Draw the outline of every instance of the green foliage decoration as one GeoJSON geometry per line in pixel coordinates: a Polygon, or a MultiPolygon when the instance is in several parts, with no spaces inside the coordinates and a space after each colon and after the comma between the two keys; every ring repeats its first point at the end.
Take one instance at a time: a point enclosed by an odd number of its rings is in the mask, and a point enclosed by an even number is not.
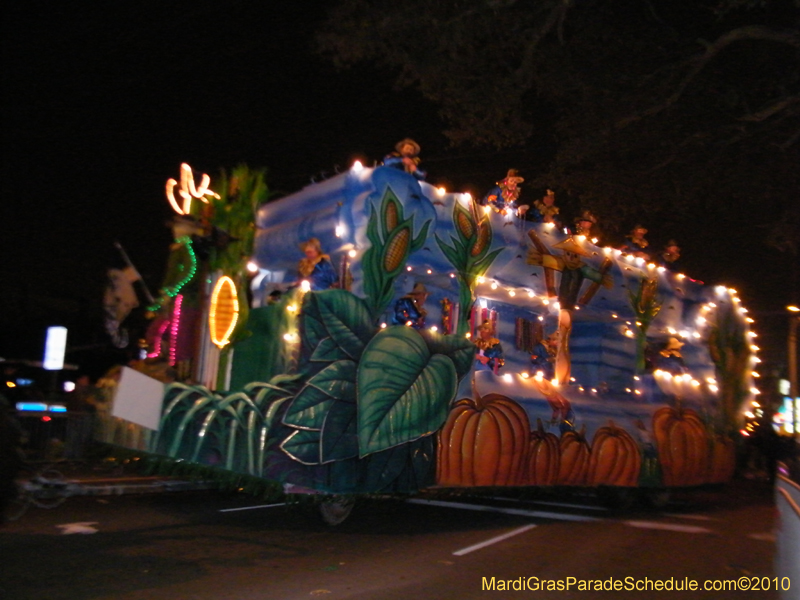
{"type": "Polygon", "coordinates": [[[647,331],[651,323],[660,311],[662,304],[657,297],[658,280],[642,277],[636,292],[629,290],[629,298],[631,307],[636,317],[636,373],[643,373],[646,365],[645,352],[647,341],[647,331]]]}
{"type": "Polygon", "coordinates": [[[364,288],[368,306],[374,321],[388,307],[394,296],[394,282],[404,267],[410,254],[420,249],[427,238],[430,220],[426,221],[421,227],[418,235],[414,237],[414,217],[405,218],[403,206],[393,191],[387,187],[379,203],[379,208],[372,205],[366,232],[371,245],[366,251],[362,261],[364,288]]]}
{"type": "Polygon", "coordinates": [[[466,208],[456,201],[453,210],[453,221],[456,234],[450,238],[451,246],[436,236],[438,246],[455,270],[459,284],[459,300],[461,308],[461,317],[457,326],[457,335],[463,335],[468,331],[469,315],[475,300],[474,290],[479,277],[483,276],[502,249],[490,250],[493,239],[491,223],[488,215],[478,218],[476,205],[473,200],[466,208]]]}
{"type": "Polygon", "coordinates": [[[737,430],[737,415],[742,404],[749,395],[748,375],[751,352],[750,345],[745,325],[732,303],[718,302],[714,319],[709,330],[708,343],[709,351],[716,368],[717,378],[720,387],[721,405],[721,422],[718,424],[721,432],[731,434],[737,430]]]}

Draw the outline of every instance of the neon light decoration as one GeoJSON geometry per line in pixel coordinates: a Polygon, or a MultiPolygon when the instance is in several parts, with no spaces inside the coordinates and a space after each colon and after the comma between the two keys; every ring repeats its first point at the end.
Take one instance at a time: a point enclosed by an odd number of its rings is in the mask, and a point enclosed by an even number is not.
{"type": "Polygon", "coordinates": [[[212,342],[221,349],[229,343],[231,335],[237,323],[239,312],[239,306],[236,288],[232,278],[223,275],[217,282],[212,293],[209,315],[209,328],[212,342]]]}
{"type": "Polygon", "coordinates": [[[210,177],[203,173],[199,187],[195,187],[193,175],[191,167],[185,163],[181,164],[180,187],[177,194],[182,198],[183,202],[182,206],[177,203],[174,193],[174,189],[178,182],[171,178],[167,180],[166,187],[166,192],[167,198],[171,206],[178,214],[185,215],[190,214],[192,198],[196,198],[207,204],[208,201],[207,195],[219,199],[220,195],[209,189],[210,177]]]}

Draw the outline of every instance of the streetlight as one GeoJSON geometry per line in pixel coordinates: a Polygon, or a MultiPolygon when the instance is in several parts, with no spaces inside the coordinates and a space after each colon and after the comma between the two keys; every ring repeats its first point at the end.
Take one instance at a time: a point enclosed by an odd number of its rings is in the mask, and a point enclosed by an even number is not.
{"type": "Polygon", "coordinates": [[[797,326],[800,319],[800,308],[794,305],[790,305],[786,307],[789,312],[794,314],[790,315],[789,331],[787,343],[788,371],[790,386],[789,394],[791,399],[792,409],[792,435],[795,440],[798,436],[798,414],[797,398],[798,394],[797,367],[797,326]]]}

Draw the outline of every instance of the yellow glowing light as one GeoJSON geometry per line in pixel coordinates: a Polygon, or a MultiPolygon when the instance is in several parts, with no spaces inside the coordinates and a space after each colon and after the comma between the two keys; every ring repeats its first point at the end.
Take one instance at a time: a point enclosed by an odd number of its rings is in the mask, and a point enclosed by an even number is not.
{"type": "Polygon", "coordinates": [[[451,273],[449,274],[450,278],[454,278],[456,277],[455,273],[451,273]]]}
{"type": "Polygon", "coordinates": [[[754,363],[760,363],[761,361],[761,359],[756,356],[751,356],[751,361],[754,363]]]}
{"type": "Polygon", "coordinates": [[[550,301],[548,300],[550,299],[544,298],[543,297],[542,302],[545,305],[549,305],[550,301]]]}
{"type": "Polygon", "coordinates": [[[579,241],[581,241],[581,242],[586,240],[586,236],[584,235],[578,235],[574,237],[579,241]]]}
{"type": "Polygon", "coordinates": [[[510,297],[514,297],[516,294],[517,293],[513,290],[509,290],[509,295],[510,297]]]}
{"type": "Polygon", "coordinates": [[[504,374],[503,377],[504,381],[510,383],[513,381],[512,376],[511,374],[504,374]]]}
{"type": "Polygon", "coordinates": [[[258,265],[254,262],[249,260],[246,266],[247,271],[251,273],[256,273],[258,270],[258,265]]]}
{"type": "Polygon", "coordinates": [[[166,185],[166,192],[167,198],[171,206],[178,214],[185,215],[190,214],[192,198],[196,198],[207,204],[208,202],[207,196],[211,196],[218,199],[220,196],[209,189],[210,177],[206,174],[202,175],[201,182],[199,187],[195,187],[193,175],[191,167],[184,162],[181,166],[180,185],[178,190],[178,194],[183,201],[182,206],[178,204],[174,194],[175,187],[179,183],[173,178],[168,179],[166,185]]]}
{"type": "Polygon", "coordinates": [[[435,332],[439,331],[438,330],[438,327],[435,325],[434,325],[430,327],[430,331],[435,332]]]}
{"type": "Polygon", "coordinates": [[[681,280],[685,279],[686,275],[682,273],[680,273],[676,276],[677,278],[677,279],[681,280]]]}
{"type": "Polygon", "coordinates": [[[598,242],[598,238],[595,237],[591,239],[591,242],[596,245],[598,242]]]}
{"type": "Polygon", "coordinates": [[[491,287],[492,290],[496,290],[498,286],[499,285],[495,282],[492,282],[491,287]]]}
{"type": "Polygon", "coordinates": [[[655,269],[660,273],[662,273],[666,271],[666,268],[662,266],[659,266],[655,269]]]}
{"type": "Polygon", "coordinates": [[[232,279],[227,276],[223,276],[217,282],[212,293],[209,312],[209,328],[212,342],[221,349],[228,344],[237,322],[239,314],[239,305],[236,287],[232,279]]]}
{"type": "Polygon", "coordinates": [[[746,323],[751,324],[755,322],[753,318],[747,317],[746,319],[745,317],[745,322],[748,322],[746,323]]]}
{"type": "Polygon", "coordinates": [[[636,389],[634,393],[638,395],[641,395],[642,394],[641,390],[637,389],[636,389]]]}
{"type": "Polygon", "coordinates": [[[344,231],[344,230],[343,226],[339,225],[338,224],[335,228],[335,235],[337,238],[342,236],[344,231]]]}
{"type": "Polygon", "coordinates": [[[431,273],[432,275],[432,271],[431,269],[427,269],[426,273],[430,275],[431,273]]]}
{"type": "Polygon", "coordinates": [[[351,258],[355,258],[357,255],[357,251],[354,249],[352,249],[348,251],[348,256],[351,258]]]}
{"type": "Polygon", "coordinates": [[[439,187],[438,189],[437,187],[437,192],[438,196],[442,197],[443,196],[446,194],[446,189],[443,187],[439,187]]]}
{"type": "Polygon", "coordinates": [[[467,339],[471,338],[471,333],[469,332],[468,331],[465,335],[465,336],[467,339]]]}
{"type": "Polygon", "coordinates": [[[7,387],[11,388],[15,388],[16,386],[17,385],[13,382],[9,381],[6,382],[7,387]]]}
{"type": "Polygon", "coordinates": [[[529,298],[533,298],[535,297],[535,293],[531,290],[532,291],[528,291],[527,294],[529,298]]]}
{"type": "Polygon", "coordinates": [[[297,305],[295,304],[289,304],[286,309],[288,312],[293,313],[297,311],[298,309],[297,305]]]}
{"type": "Polygon", "coordinates": [[[362,163],[358,160],[357,160],[353,162],[352,168],[354,171],[359,172],[364,168],[362,163]]]}
{"type": "Polygon", "coordinates": [[[411,270],[412,272],[412,268],[411,266],[407,266],[406,270],[410,272],[411,270]]]}
{"type": "Polygon", "coordinates": [[[794,305],[789,305],[786,307],[788,311],[793,312],[800,312],[800,307],[798,307],[794,305]]]}
{"type": "Polygon", "coordinates": [[[525,372],[520,373],[520,375],[523,379],[527,379],[530,377],[529,373],[525,372]]]}
{"type": "Polygon", "coordinates": [[[380,329],[385,329],[387,327],[387,323],[383,322],[382,322],[380,327],[382,328],[380,329]]]}
{"type": "Polygon", "coordinates": [[[305,292],[309,292],[311,288],[311,283],[307,280],[302,280],[300,284],[301,291],[305,293],[305,292]]]}
{"type": "Polygon", "coordinates": [[[485,206],[483,210],[484,210],[484,214],[487,215],[490,213],[491,209],[491,207],[487,205],[488,206],[485,206]]]}
{"type": "Polygon", "coordinates": [[[751,374],[753,377],[758,378],[760,377],[760,373],[756,372],[757,371],[752,371],[751,374]]]}
{"type": "Polygon", "coordinates": [[[760,348],[756,345],[751,345],[750,348],[753,352],[756,352],[760,350],[760,348]]]}
{"type": "Polygon", "coordinates": [[[479,276],[477,279],[477,283],[479,284],[483,284],[485,282],[485,278],[483,276],[479,276]]]}
{"type": "Polygon", "coordinates": [[[752,331],[749,331],[748,334],[749,337],[753,338],[757,337],[757,333],[752,331]]]}

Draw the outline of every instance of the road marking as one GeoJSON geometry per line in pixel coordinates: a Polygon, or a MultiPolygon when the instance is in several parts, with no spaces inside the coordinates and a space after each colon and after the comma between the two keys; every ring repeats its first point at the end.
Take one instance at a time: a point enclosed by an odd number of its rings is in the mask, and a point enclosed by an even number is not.
{"type": "Polygon", "coordinates": [[[690,514],[670,513],[661,513],[662,516],[684,519],[704,521],[715,521],[720,519],[713,518],[705,515],[690,514]]]}
{"type": "Polygon", "coordinates": [[[632,521],[623,521],[624,524],[634,527],[640,528],[675,531],[689,533],[711,533],[711,530],[703,527],[655,522],[651,521],[632,521]]]}
{"type": "Polygon", "coordinates": [[[98,522],[77,522],[73,523],[61,524],[55,526],[61,529],[63,535],[76,534],[93,534],[98,532],[99,530],[92,525],[98,525],[98,522]]]}
{"type": "Polygon", "coordinates": [[[768,532],[762,533],[751,533],[746,537],[759,541],[764,541],[773,543],[776,542],[776,537],[774,533],[768,532]]]}
{"type": "Polygon", "coordinates": [[[220,509],[219,512],[232,512],[258,509],[275,507],[280,506],[285,506],[286,503],[277,503],[273,504],[257,505],[252,506],[224,509],[220,509]]]}
{"type": "Polygon", "coordinates": [[[453,555],[457,556],[461,556],[494,544],[525,532],[538,526],[534,524],[530,524],[513,530],[505,534],[500,535],[471,546],[453,552],[453,555]]]}
{"type": "Polygon", "coordinates": [[[490,506],[465,503],[417,499],[407,499],[408,503],[478,511],[487,512],[494,512],[519,516],[571,521],[598,521],[602,519],[595,517],[570,514],[565,514],[546,511],[537,511],[490,506]]]}
{"type": "Polygon", "coordinates": [[[530,500],[526,501],[522,501],[510,498],[496,497],[491,497],[491,499],[512,502],[525,502],[531,504],[568,508],[598,511],[607,511],[608,508],[600,506],[578,504],[549,501],[530,500]]]}

